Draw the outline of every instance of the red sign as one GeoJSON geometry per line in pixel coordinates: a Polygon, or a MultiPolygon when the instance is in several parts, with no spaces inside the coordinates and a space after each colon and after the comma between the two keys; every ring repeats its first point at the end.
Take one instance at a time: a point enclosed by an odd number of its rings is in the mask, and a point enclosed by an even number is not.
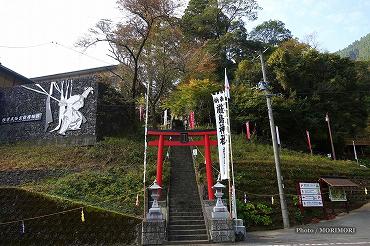
{"type": "Polygon", "coordinates": [[[190,129],[194,129],[195,127],[195,116],[193,111],[190,113],[189,122],[190,120],[189,125],[190,129]]]}

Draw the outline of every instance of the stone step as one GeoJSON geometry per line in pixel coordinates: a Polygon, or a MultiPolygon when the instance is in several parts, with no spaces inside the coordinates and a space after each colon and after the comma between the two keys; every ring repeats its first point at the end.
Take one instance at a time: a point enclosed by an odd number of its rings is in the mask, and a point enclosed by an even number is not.
{"type": "Polygon", "coordinates": [[[169,225],[204,225],[204,219],[196,220],[171,220],[171,219],[170,217],[169,225]]]}
{"type": "Polygon", "coordinates": [[[168,235],[194,235],[203,234],[207,234],[207,232],[205,228],[203,229],[195,229],[179,230],[169,230],[168,235]]]}
{"type": "MultiPolygon", "coordinates": [[[[169,205],[170,210],[172,208],[181,209],[181,208],[185,209],[185,213],[186,212],[190,209],[198,209],[202,210],[202,207],[200,203],[196,201],[193,202],[195,203],[183,202],[171,202],[170,200],[169,205]]],[[[177,211],[180,212],[182,211],[177,211]]]]}
{"type": "Polygon", "coordinates": [[[168,245],[194,245],[203,244],[207,244],[209,243],[208,239],[206,240],[186,240],[174,241],[176,240],[170,241],[166,244],[168,245]]]}
{"type": "Polygon", "coordinates": [[[170,189],[171,189],[170,193],[168,193],[177,197],[183,197],[189,195],[191,196],[195,194],[198,194],[198,187],[196,186],[188,186],[181,184],[177,185],[171,185],[170,189]]]}
{"type": "Polygon", "coordinates": [[[169,242],[183,245],[189,243],[208,243],[208,238],[207,233],[197,186],[195,173],[193,163],[192,154],[189,147],[175,147],[171,149],[170,156],[171,166],[170,181],[169,204],[169,217],[167,233],[169,242]]]}
{"type": "Polygon", "coordinates": [[[169,200],[170,204],[172,202],[182,202],[195,203],[200,204],[200,201],[196,201],[199,200],[199,196],[196,194],[192,195],[191,195],[184,197],[171,197],[169,200]]]}
{"type": "Polygon", "coordinates": [[[170,205],[175,204],[181,204],[185,203],[189,205],[193,204],[198,206],[199,205],[201,204],[199,200],[199,196],[191,196],[193,197],[188,197],[184,199],[185,198],[171,198],[169,199],[169,203],[170,205]]]}
{"type": "MultiPolygon", "coordinates": [[[[172,183],[170,189],[173,191],[170,191],[170,195],[172,193],[178,195],[186,195],[189,191],[189,194],[193,194],[198,193],[198,189],[197,186],[189,186],[185,184],[176,184],[172,185],[172,183]],[[177,192],[174,192],[175,191],[177,192]]],[[[191,181],[194,182],[196,181],[191,181]]]]}
{"type": "Polygon", "coordinates": [[[194,197],[179,198],[175,199],[177,198],[170,198],[169,201],[170,205],[173,204],[183,204],[185,203],[187,205],[201,205],[200,201],[197,200],[199,200],[199,196],[192,196],[194,197]]]}
{"type": "Polygon", "coordinates": [[[177,216],[171,215],[170,218],[170,223],[171,221],[184,220],[200,220],[204,219],[203,216],[186,216],[180,215],[182,216],[177,216]]]}
{"type": "Polygon", "coordinates": [[[170,216],[172,212],[202,212],[202,208],[201,205],[180,205],[170,204],[170,216]]]}
{"type": "Polygon", "coordinates": [[[199,196],[188,196],[190,197],[182,198],[170,198],[169,200],[170,206],[173,202],[173,204],[176,203],[182,204],[185,203],[190,205],[191,204],[199,205],[201,204],[199,200],[199,196]]]}
{"type": "Polygon", "coordinates": [[[171,212],[171,216],[203,216],[203,213],[200,211],[183,212],[182,211],[180,212],[171,212]]]}
{"type": "Polygon", "coordinates": [[[185,241],[192,240],[190,241],[199,240],[208,240],[208,235],[206,234],[198,234],[196,235],[169,235],[168,238],[169,241],[181,241],[181,240],[185,241]]]}
{"type": "Polygon", "coordinates": [[[169,230],[189,230],[204,229],[205,231],[206,227],[205,224],[197,225],[191,224],[193,225],[173,225],[169,224],[168,227],[169,230]]]}
{"type": "Polygon", "coordinates": [[[171,210],[170,208],[169,214],[171,217],[172,213],[181,212],[195,212],[202,213],[202,209],[200,208],[195,209],[185,208],[172,208],[171,210]]]}

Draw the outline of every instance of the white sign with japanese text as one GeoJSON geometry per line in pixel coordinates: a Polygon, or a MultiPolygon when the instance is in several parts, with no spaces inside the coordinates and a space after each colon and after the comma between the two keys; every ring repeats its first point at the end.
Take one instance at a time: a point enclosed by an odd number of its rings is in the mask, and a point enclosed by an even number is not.
{"type": "Polygon", "coordinates": [[[323,205],[322,197],[319,183],[299,183],[301,199],[303,208],[304,207],[322,207],[323,205]]]}
{"type": "Polygon", "coordinates": [[[218,147],[219,158],[220,170],[221,180],[229,179],[229,161],[230,163],[229,156],[230,151],[229,148],[229,136],[228,117],[226,112],[227,108],[225,94],[226,93],[222,92],[211,96],[213,96],[216,124],[217,131],[218,147]]]}
{"type": "Polygon", "coordinates": [[[43,113],[37,113],[35,114],[22,115],[18,116],[4,117],[1,119],[1,124],[9,124],[13,123],[26,122],[37,121],[41,120],[42,114],[43,113]]]}

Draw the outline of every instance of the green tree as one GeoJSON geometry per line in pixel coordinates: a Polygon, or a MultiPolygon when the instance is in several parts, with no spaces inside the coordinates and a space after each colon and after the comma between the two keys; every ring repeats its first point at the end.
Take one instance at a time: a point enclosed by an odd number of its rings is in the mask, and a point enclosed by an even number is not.
{"type": "Polygon", "coordinates": [[[152,34],[145,45],[141,59],[141,68],[139,71],[139,80],[150,85],[150,92],[149,97],[150,111],[152,126],[155,127],[160,119],[158,116],[158,112],[160,109],[160,105],[163,101],[174,88],[176,84],[182,76],[183,72],[181,68],[183,65],[180,43],[182,37],[182,33],[176,25],[172,26],[163,22],[155,26],[152,34]]]}
{"type": "Polygon", "coordinates": [[[245,59],[238,63],[238,66],[236,71],[235,72],[235,78],[238,84],[245,84],[250,86],[248,87],[253,87],[257,85],[260,80],[261,82],[262,74],[260,63],[253,62],[249,60],[245,59]]]}
{"type": "Polygon", "coordinates": [[[206,51],[213,58],[213,62],[216,66],[216,80],[221,80],[223,77],[223,71],[225,67],[232,71],[235,67],[235,62],[241,60],[248,44],[246,32],[244,25],[244,20],[256,20],[258,5],[255,0],[190,0],[187,8],[182,18],[182,28],[187,41],[206,51]]]}
{"type": "MultiPolygon", "coordinates": [[[[252,125],[256,124],[256,132],[259,140],[269,142],[271,141],[271,136],[266,101],[265,94],[256,88],[252,88],[245,84],[240,84],[232,88],[231,95],[232,95],[232,99],[230,103],[232,126],[236,132],[240,132],[240,129],[245,129],[244,125],[246,121],[250,121],[252,125]]],[[[298,121],[296,120],[301,119],[303,113],[302,111],[304,104],[303,102],[293,96],[288,97],[280,96],[272,97],[272,103],[276,125],[278,125],[282,141],[285,146],[291,146],[296,149],[301,149],[305,147],[304,131],[298,121]]]]}
{"type": "Polygon", "coordinates": [[[251,39],[258,41],[271,46],[277,45],[282,42],[291,39],[292,37],[291,31],[285,27],[285,25],[282,21],[276,20],[268,20],[270,21],[266,21],[259,25],[254,28],[250,34],[251,39]]]}
{"type": "Polygon", "coordinates": [[[208,123],[213,122],[214,114],[213,103],[211,94],[216,92],[220,90],[220,85],[210,80],[206,79],[202,80],[193,79],[186,83],[181,83],[177,88],[164,103],[164,107],[170,109],[172,114],[176,116],[184,116],[189,115],[190,111],[195,111],[196,120],[198,124],[204,124],[208,123]]]}
{"type": "Polygon", "coordinates": [[[307,45],[302,44],[295,40],[289,40],[278,47],[271,55],[267,61],[271,70],[271,79],[282,86],[284,95],[287,97],[295,96],[298,103],[305,101],[300,111],[305,113],[301,118],[297,118],[297,124],[304,128],[315,130],[315,134],[312,134],[314,142],[318,143],[318,148],[326,152],[329,150],[326,123],[323,118],[328,111],[337,146],[339,149],[342,137],[351,137],[362,131],[366,125],[367,111],[364,102],[364,96],[361,92],[360,82],[357,78],[358,72],[354,63],[348,59],[343,59],[336,55],[325,53],[321,53],[307,45]]]}

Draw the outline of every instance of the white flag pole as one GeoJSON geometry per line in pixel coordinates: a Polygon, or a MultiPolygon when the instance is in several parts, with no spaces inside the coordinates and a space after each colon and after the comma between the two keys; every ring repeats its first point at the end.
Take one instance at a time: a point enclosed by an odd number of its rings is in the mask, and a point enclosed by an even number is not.
{"type": "MultiPolygon", "coordinates": [[[[237,219],[236,199],[235,192],[235,181],[234,177],[233,158],[232,146],[231,137],[231,126],[230,122],[229,105],[230,93],[230,89],[229,82],[227,77],[226,68],[225,69],[225,85],[226,105],[226,109],[228,121],[227,124],[228,129],[227,129],[229,141],[228,141],[230,153],[231,176],[232,178],[231,195],[232,205],[230,208],[232,213],[232,217],[233,219],[237,219]]],[[[230,178],[229,180],[229,186],[230,184],[230,178]]]]}
{"type": "Polygon", "coordinates": [[[147,142],[148,124],[148,113],[149,95],[149,91],[150,85],[148,81],[146,88],[147,86],[146,98],[146,102],[145,121],[145,131],[144,156],[144,162],[143,181],[143,199],[144,205],[143,203],[144,211],[144,218],[146,218],[146,176],[147,158],[147,150],[148,146],[147,142]]]}
{"type": "Polygon", "coordinates": [[[358,164],[359,164],[358,157],[357,158],[357,153],[355,145],[355,141],[353,139],[353,144],[354,156],[357,163],[358,164]]]}

